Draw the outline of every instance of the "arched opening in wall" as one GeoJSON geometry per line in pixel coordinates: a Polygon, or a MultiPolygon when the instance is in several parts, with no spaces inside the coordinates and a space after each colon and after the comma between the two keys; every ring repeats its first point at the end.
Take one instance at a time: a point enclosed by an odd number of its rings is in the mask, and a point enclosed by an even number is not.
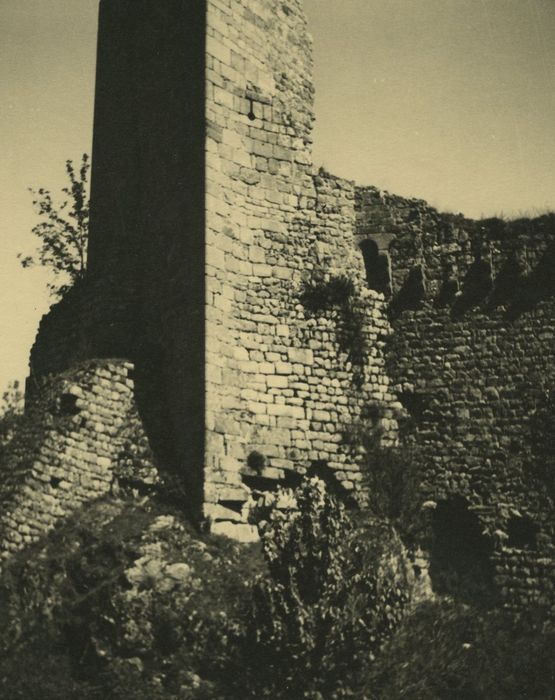
{"type": "Polygon", "coordinates": [[[508,539],[506,543],[508,547],[512,547],[520,549],[536,549],[536,540],[539,530],[538,525],[530,518],[526,516],[515,516],[510,519],[507,526],[508,539]]]}
{"type": "Polygon", "coordinates": [[[368,239],[361,242],[359,247],[363,256],[365,267],[368,288],[376,291],[381,292],[387,296],[391,295],[391,274],[389,253],[378,250],[378,245],[373,241],[368,239]]]}
{"type": "Polygon", "coordinates": [[[477,516],[469,508],[468,502],[460,496],[454,496],[438,503],[432,518],[432,544],[430,552],[430,575],[435,593],[451,595],[465,602],[487,607],[491,606],[495,601],[494,566],[492,561],[493,545],[490,539],[483,534],[483,528],[477,516]]]}

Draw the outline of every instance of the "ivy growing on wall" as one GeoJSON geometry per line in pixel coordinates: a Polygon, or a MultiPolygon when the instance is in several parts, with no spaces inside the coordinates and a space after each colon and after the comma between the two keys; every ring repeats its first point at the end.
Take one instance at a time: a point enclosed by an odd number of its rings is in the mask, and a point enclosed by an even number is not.
{"type": "Polygon", "coordinates": [[[345,275],[332,276],[326,279],[324,273],[318,273],[315,278],[306,284],[301,294],[301,303],[311,314],[325,313],[335,310],[339,312],[337,327],[337,340],[339,349],[347,354],[347,358],[353,367],[353,378],[355,385],[359,386],[363,383],[368,352],[366,335],[364,331],[365,317],[363,302],[352,279],[345,275]]]}

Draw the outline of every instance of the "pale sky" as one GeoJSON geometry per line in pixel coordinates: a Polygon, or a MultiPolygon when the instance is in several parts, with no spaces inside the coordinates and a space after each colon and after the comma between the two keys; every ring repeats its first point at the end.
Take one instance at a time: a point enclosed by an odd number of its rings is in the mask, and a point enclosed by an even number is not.
{"type": "MultiPolygon", "coordinates": [[[[316,115],[314,161],[336,174],[407,196],[420,196],[441,209],[464,212],[467,216],[535,214],[555,207],[555,0],[305,0],[315,50],[316,115]]],[[[30,252],[34,244],[29,232],[36,221],[27,187],[46,186],[57,192],[65,184],[64,161],[91,150],[96,32],[98,0],[0,0],[0,139],[0,392],[9,380],[25,378],[29,351],[41,316],[50,303],[45,292],[45,274],[40,270],[21,270],[15,257],[18,251],[30,252]]]]}

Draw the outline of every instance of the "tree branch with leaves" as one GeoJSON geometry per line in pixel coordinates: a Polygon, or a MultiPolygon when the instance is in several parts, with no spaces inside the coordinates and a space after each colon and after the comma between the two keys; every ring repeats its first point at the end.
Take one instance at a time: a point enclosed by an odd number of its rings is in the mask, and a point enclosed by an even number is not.
{"type": "Polygon", "coordinates": [[[70,184],[62,189],[65,198],[58,206],[55,202],[50,191],[44,188],[30,190],[33,196],[33,204],[41,221],[33,227],[32,232],[40,241],[37,251],[32,255],[19,254],[18,258],[24,268],[42,266],[51,270],[54,274],[55,280],[47,285],[52,296],[59,298],[79,280],[84,277],[87,261],[87,245],[89,222],[89,209],[88,178],[90,163],[88,155],[84,153],[79,169],[76,168],[71,160],[66,161],[66,171],[70,184]]]}

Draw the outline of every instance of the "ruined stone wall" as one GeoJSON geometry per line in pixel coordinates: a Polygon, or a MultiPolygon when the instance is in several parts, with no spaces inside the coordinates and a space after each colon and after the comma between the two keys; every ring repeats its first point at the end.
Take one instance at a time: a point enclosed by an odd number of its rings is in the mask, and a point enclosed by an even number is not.
{"type": "Polygon", "coordinates": [[[405,200],[368,187],[357,191],[357,235],[360,241],[376,238],[389,254],[391,269],[390,313],[393,327],[387,350],[387,369],[399,398],[411,416],[413,438],[421,447],[427,468],[425,488],[431,498],[440,499],[457,492],[467,499],[485,527],[499,538],[498,548],[507,554],[496,558],[499,585],[507,601],[531,602],[553,594],[553,566],[546,554],[552,551],[552,514],[544,486],[525,474],[531,451],[530,420],[545,401],[546,392],[555,385],[555,286],[552,274],[555,216],[506,223],[496,220],[478,222],[451,215],[442,215],[419,200],[405,200]],[[505,539],[510,518],[527,517],[538,527],[537,537],[520,552],[505,539]]]}
{"type": "Polygon", "coordinates": [[[247,520],[252,499],[314,466],[329,466],[344,489],[355,490],[362,474],[344,442],[344,433],[376,407],[384,445],[395,443],[400,413],[408,413],[427,468],[424,489],[432,500],[462,494],[494,540],[497,581],[507,605],[515,608],[551,596],[544,578],[553,580],[552,525],[541,485],[522,478],[522,469],[531,451],[530,419],[555,381],[553,215],[506,224],[498,220],[476,222],[459,215],[440,214],[421,200],[408,200],[315,171],[311,159],[313,96],[311,42],[300,0],[101,0],[88,277],[44,317],[32,353],[27,418],[3,467],[1,533],[7,553],[32,541],[80,503],[109,491],[126,431],[140,420],[163,470],[179,475],[194,516],[211,520],[212,530],[247,540],[255,535],[247,520]],[[538,532],[526,542],[513,543],[507,533],[514,518],[531,521],[538,532]]]}
{"type": "Polygon", "coordinates": [[[62,518],[73,512],[82,504],[107,494],[118,484],[118,465],[122,462],[127,440],[131,435],[134,442],[140,442],[142,434],[133,396],[133,365],[116,359],[85,363],[41,382],[28,406],[24,420],[8,447],[1,465],[0,492],[0,557],[4,558],[43,536],[62,518]]]}
{"type": "Polygon", "coordinates": [[[329,465],[346,488],[353,488],[361,475],[342,445],[343,430],[357,420],[367,402],[383,403],[384,440],[395,439],[395,401],[384,370],[383,346],[390,327],[385,317],[383,295],[364,289],[362,259],[353,244],[354,184],[313,170],[311,155],[313,96],[311,43],[300,1],[221,2],[102,0],[100,14],[88,278],[44,318],[31,357],[32,380],[68,369],[83,359],[124,356],[135,364],[135,395],[146,432],[163,468],[181,477],[195,517],[210,517],[216,530],[236,521],[235,535],[249,537],[254,533],[245,523],[250,495],[316,463],[329,465]],[[367,351],[355,361],[345,339],[345,315],[340,303],[309,309],[302,301],[306,289],[348,277],[360,302],[360,335],[367,351]]]}
{"type": "Polygon", "coordinates": [[[47,375],[63,372],[75,364],[93,358],[124,357],[133,357],[133,338],[136,337],[135,320],[130,313],[129,293],[124,293],[121,287],[112,280],[92,281],[88,279],[76,285],[42,317],[30,355],[28,388],[32,390],[34,382],[38,382],[47,375]]]}
{"type": "Polygon", "coordinates": [[[214,1],[208,2],[207,70],[206,321],[206,429],[205,515],[217,522],[212,527],[228,531],[228,522],[244,520],[251,479],[275,480],[317,461],[327,461],[347,488],[357,479],[356,468],[341,450],[342,427],[356,419],[369,395],[393,402],[379,355],[388,326],[383,316],[383,296],[367,294],[373,364],[360,387],[353,386],[353,369],[337,343],[337,311],[314,316],[301,304],[303,291],[313,280],[329,281],[335,274],[350,275],[358,288],[362,275],[362,261],[352,244],[354,197],[352,184],[324,176],[313,177],[311,150],[313,110],[311,43],[300,1],[276,2],[214,1]]]}

